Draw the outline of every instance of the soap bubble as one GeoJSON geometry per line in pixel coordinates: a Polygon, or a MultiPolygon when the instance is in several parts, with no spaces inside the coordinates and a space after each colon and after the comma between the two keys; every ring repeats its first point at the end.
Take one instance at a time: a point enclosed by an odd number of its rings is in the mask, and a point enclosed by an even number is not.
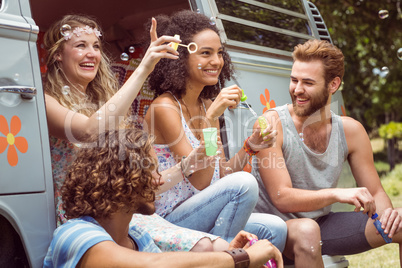
{"type": "Polygon", "coordinates": [[[314,252],[315,250],[313,246],[311,246],[311,251],[314,252]]]}
{"type": "Polygon", "coordinates": [[[112,103],[113,104],[109,104],[108,106],[108,110],[112,112],[115,111],[116,107],[116,105],[112,103]]]}
{"type": "Polygon", "coordinates": [[[320,240],[320,246],[324,245],[323,244],[322,240],[321,242],[320,240]]]}
{"type": "Polygon", "coordinates": [[[212,25],[216,25],[216,21],[215,17],[211,17],[210,20],[210,24],[212,25]]]}
{"type": "Polygon", "coordinates": [[[373,68],[372,72],[373,72],[374,75],[379,75],[381,72],[379,68],[373,68]]]}
{"type": "Polygon", "coordinates": [[[123,61],[128,61],[129,59],[129,55],[128,54],[123,52],[120,56],[120,59],[123,61]]]}
{"type": "Polygon", "coordinates": [[[402,47],[400,48],[399,48],[397,52],[397,56],[399,60],[402,60],[402,47]]]}
{"type": "Polygon", "coordinates": [[[71,26],[68,24],[63,24],[65,25],[61,26],[60,31],[61,35],[66,36],[64,37],[69,36],[71,35],[71,26]]]}
{"type": "Polygon", "coordinates": [[[103,113],[99,110],[97,111],[96,112],[97,116],[96,117],[97,120],[101,120],[102,119],[101,114],[103,113]]]}
{"type": "Polygon", "coordinates": [[[134,46],[130,46],[129,48],[129,52],[132,53],[136,52],[135,51],[135,47],[134,46]]]}
{"type": "Polygon", "coordinates": [[[219,217],[216,221],[215,225],[218,226],[222,225],[224,223],[224,219],[221,217],[219,217]]]}
{"type": "Polygon", "coordinates": [[[20,77],[20,74],[19,73],[15,73],[14,76],[14,81],[18,82],[20,77]]]}
{"type": "Polygon", "coordinates": [[[64,95],[68,95],[70,92],[70,87],[68,85],[64,85],[62,88],[62,94],[64,95]]]}
{"type": "Polygon", "coordinates": [[[380,10],[378,14],[380,19],[383,19],[388,18],[389,14],[388,10],[380,10]]]}
{"type": "Polygon", "coordinates": [[[171,181],[171,174],[167,174],[167,179],[166,180],[169,184],[171,181]]]}
{"type": "Polygon", "coordinates": [[[278,197],[280,195],[280,191],[278,191],[277,193],[278,197]]]}
{"type": "Polygon", "coordinates": [[[200,14],[200,9],[197,9],[197,13],[200,14]]]}
{"type": "Polygon", "coordinates": [[[389,68],[385,66],[381,68],[381,73],[379,75],[382,77],[386,77],[389,73],[389,68]]]}

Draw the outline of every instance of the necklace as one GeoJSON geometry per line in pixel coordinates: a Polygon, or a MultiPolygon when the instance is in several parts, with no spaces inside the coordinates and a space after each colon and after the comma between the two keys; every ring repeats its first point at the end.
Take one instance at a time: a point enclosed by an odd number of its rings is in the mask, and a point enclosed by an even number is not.
{"type": "Polygon", "coordinates": [[[304,142],[304,133],[302,132],[300,132],[299,135],[301,141],[304,142]]]}
{"type": "Polygon", "coordinates": [[[202,122],[201,118],[202,114],[202,107],[201,107],[203,103],[201,99],[201,103],[199,107],[199,127],[198,129],[194,126],[193,121],[195,118],[193,120],[193,118],[187,105],[184,99],[181,99],[183,103],[183,104],[186,108],[189,118],[189,122],[191,125],[195,133],[194,135],[195,135],[198,140],[201,140],[201,137],[200,132],[199,134],[201,128],[202,122]]]}

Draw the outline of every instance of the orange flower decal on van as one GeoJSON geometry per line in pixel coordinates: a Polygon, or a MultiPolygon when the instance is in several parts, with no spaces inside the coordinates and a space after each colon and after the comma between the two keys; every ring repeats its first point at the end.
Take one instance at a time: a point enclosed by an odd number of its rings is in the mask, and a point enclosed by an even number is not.
{"type": "Polygon", "coordinates": [[[261,104],[265,106],[263,110],[263,114],[264,113],[268,110],[272,108],[276,107],[275,101],[274,100],[270,100],[270,94],[268,89],[265,89],[265,98],[263,94],[260,95],[260,100],[261,104]]]}
{"type": "Polygon", "coordinates": [[[0,154],[4,152],[8,148],[7,157],[9,165],[15,167],[18,163],[18,156],[17,149],[22,153],[26,153],[28,149],[28,144],[27,140],[23,137],[15,137],[20,132],[21,128],[21,121],[19,117],[15,116],[12,117],[10,123],[10,130],[6,118],[2,115],[0,115],[0,133],[4,135],[5,137],[0,136],[0,154]]]}

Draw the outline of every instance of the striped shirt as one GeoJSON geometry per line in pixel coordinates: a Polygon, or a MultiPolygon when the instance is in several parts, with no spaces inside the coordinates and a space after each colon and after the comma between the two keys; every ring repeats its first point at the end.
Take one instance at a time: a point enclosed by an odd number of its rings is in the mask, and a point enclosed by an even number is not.
{"type": "MultiPolygon", "coordinates": [[[[105,241],[113,241],[112,237],[103,229],[96,220],[88,216],[84,216],[79,218],[70,220],[56,229],[53,234],[53,238],[44,261],[44,267],[75,267],[87,250],[98,243],[105,241]]],[[[152,239],[146,232],[139,228],[134,226],[130,226],[129,233],[136,243],[140,252],[153,252],[157,253],[161,252],[152,239]]]]}

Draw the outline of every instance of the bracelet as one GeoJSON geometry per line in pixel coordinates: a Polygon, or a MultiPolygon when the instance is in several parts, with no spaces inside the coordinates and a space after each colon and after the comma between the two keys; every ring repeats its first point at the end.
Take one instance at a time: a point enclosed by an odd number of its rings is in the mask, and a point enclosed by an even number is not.
{"type": "Polygon", "coordinates": [[[181,171],[184,178],[189,179],[192,175],[192,173],[187,176],[186,175],[184,171],[183,162],[186,157],[187,156],[183,156],[181,161],[180,164],[181,171]]]}
{"type": "Polygon", "coordinates": [[[252,156],[256,155],[259,151],[256,151],[252,150],[248,143],[250,137],[248,137],[245,141],[243,147],[244,151],[250,156],[252,156]]]}
{"type": "Polygon", "coordinates": [[[248,268],[250,263],[249,255],[248,254],[244,249],[240,248],[235,248],[237,249],[227,250],[223,251],[231,255],[235,263],[235,268],[248,268]]]}

